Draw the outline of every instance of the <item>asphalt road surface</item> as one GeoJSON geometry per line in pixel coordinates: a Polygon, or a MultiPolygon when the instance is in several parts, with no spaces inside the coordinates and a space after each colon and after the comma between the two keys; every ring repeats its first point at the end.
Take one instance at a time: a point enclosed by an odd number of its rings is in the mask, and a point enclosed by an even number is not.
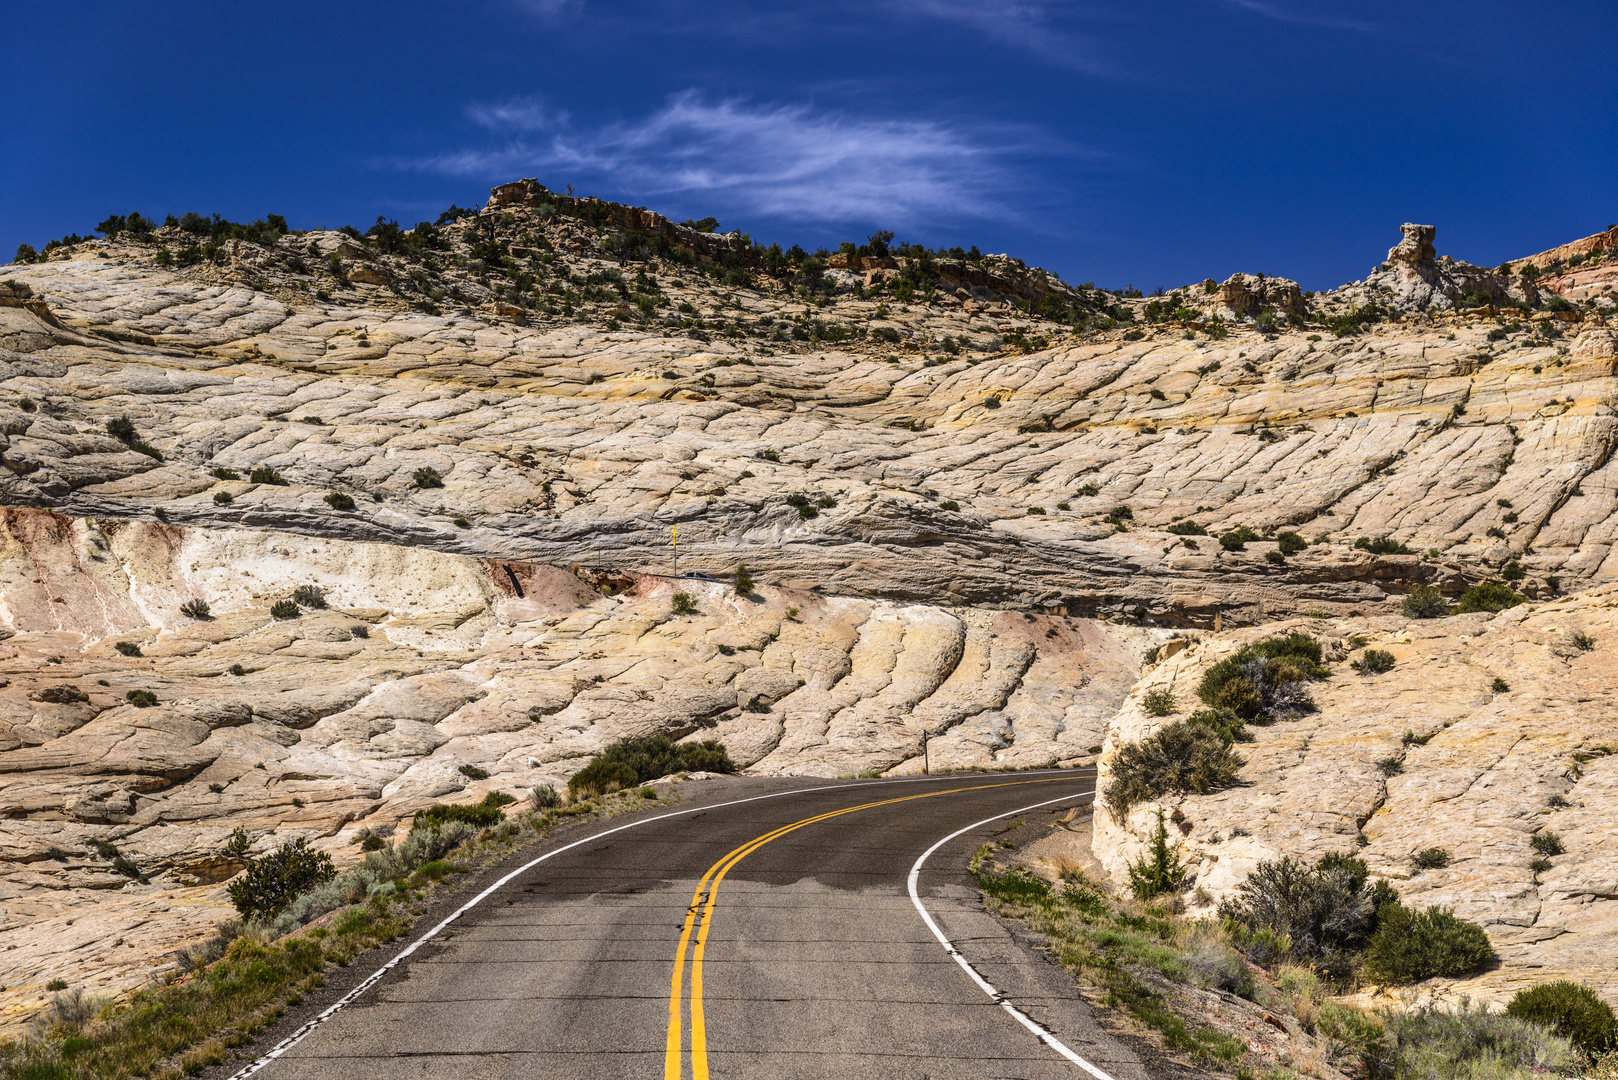
{"type": "Polygon", "coordinates": [[[675,806],[666,818],[596,822],[591,838],[558,851],[496,889],[256,1073],[267,1080],[466,1078],[882,1078],[1148,1078],[1138,1057],[1098,1028],[1065,972],[1020,944],[984,910],[964,867],[970,854],[1021,816],[1037,822],[1089,802],[1093,772],[951,775],[908,782],[772,782],[775,792],[816,785],[812,790],[710,806],[675,806]],[[911,878],[918,859],[953,833],[992,818],[937,847],[911,878]]]}

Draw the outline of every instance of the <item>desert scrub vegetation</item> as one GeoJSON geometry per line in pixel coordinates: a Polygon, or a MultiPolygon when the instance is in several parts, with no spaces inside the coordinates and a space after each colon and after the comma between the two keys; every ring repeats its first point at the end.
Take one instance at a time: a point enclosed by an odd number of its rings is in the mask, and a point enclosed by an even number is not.
{"type": "Polygon", "coordinates": [[[1504,584],[1497,582],[1484,582],[1467,589],[1460,597],[1454,610],[1455,615],[1479,612],[1498,612],[1526,602],[1526,598],[1518,594],[1504,584]]]}
{"type": "Polygon", "coordinates": [[[1375,1080],[1520,1080],[1571,1070],[1579,1061],[1575,1047],[1546,1020],[1503,1016],[1463,1004],[1459,1010],[1365,1011],[1333,999],[1346,988],[1294,943],[1293,933],[1314,943],[1315,955],[1354,956],[1380,933],[1376,912],[1399,907],[1396,893],[1384,883],[1371,882],[1359,860],[1333,855],[1312,866],[1295,860],[1279,874],[1272,872],[1236,905],[1259,929],[1224,909],[1209,919],[1186,914],[1171,893],[1148,901],[1118,897],[1059,860],[1055,883],[1021,866],[998,867],[993,848],[984,845],[969,864],[991,911],[1047,936],[1050,953],[1090,989],[1104,1006],[1120,1010],[1158,1034],[1166,1048],[1208,1073],[1248,1077],[1293,1075],[1242,1039],[1243,1033],[1277,1015],[1292,1019],[1289,1052],[1295,1060],[1321,1059],[1346,1075],[1375,1080]]]}
{"type": "Polygon", "coordinates": [[[1243,720],[1261,723],[1313,711],[1314,705],[1305,688],[1307,680],[1324,677],[1326,673],[1320,643],[1308,634],[1294,631],[1284,635],[1268,638],[1241,648],[1238,652],[1210,667],[1201,680],[1197,692],[1200,699],[1212,708],[1228,710],[1243,720]]]}
{"type": "MultiPolygon", "coordinates": [[[[572,816],[620,813],[645,804],[627,797],[602,804],[588,803],[526,816],[523,826],[503,819],[498,807],[514,800],[506,795],[493,814],[493,828],[470,824],[449,808],[433,806],[419,814],[404,843],[392,843],[370,832],[363,833],[364,862],[329,878],[288,899],[273,918],[232,919],[219,926],[213,937],[181,955],[180,970],[169,972],[120,1002],[95,1001],[72,992],[63,995],[22,1041],[0,1044],[0,1074],[11,1080],[121,1080],[134,1076],[175,1080],[226,1060],[230,1049],[245,1045],[307,992],[323,985],[325,969],[349,964],[364,951],[400,938],[422,908],[411,905],[484,852],[501,855],[525,827],[541,836],[572,816]],[[306,927],[318,916],[345,908],[328,926],[306,927]]],[[[240,828],[225,846],[226,856],[244,861],[252,838],[240,828]]]]}
{"type": "Polygon", "coordinates": [[[1256,987],[1242,958],[1220,940],[1217,928],[1210,923],[1192,924],[1172,917],[1169,905],[1113,900],[1100,886],[1071,871],[1060,887],[1022,867],[998,868],[991,861],[992,849],[985,845],[973,859],[970,868],[992,912],[1018,920],[1050,938],[1051,951],[1064,966],[1100,991],[1102,1005],[1123,1011],[1158,1034],[1170,1050],[1185,1055],[1203,1067],[1229,1073],[1247,1052],[1242,1041],[1178,1013],[1165,982],[1220,989],[1245,996],[1256,993],[1256,987]]]}
{"type": "Polygon", "coordinates": [[[1383,879],[1371,880],[1364,861],[1332,852],[1313,865],[1288,857],[1261,863],[1218,908],[1232,941],[1254,962],[1266,966],[1288,961],[1304,963],[1332,985],[1346,989],[1362,984],[1404,985],[1435,976],[1462,977],[1477,973],[1492,964],[1495,955],[1482,928],[1438,906],[1416,911],[1402,904],[1397,891],[1383,879]]]}
{"type": "Polygon", "coordinates": [[[714,739],[696,743],[677,743],[666,736],[657,736],[625,738],[611,744],[568,781],[569,797],[587,798],[633,788],[673,773],[685,771],[736,772],[736,767],[722,743],[714,739]]]}
{"type": "MultiPolygon", "coordinates": [[[[1561,980],[1539,985],[1519,992],[1506,1007],[1506,1015],[1550,1029],[1573,1043],[1579,1051],[1592,1055],[1618,1053],[1618,1022],[1612,1009],[1589,988],[1570,981],[1561,980]]],[[[1610,1063],[1618,1067],[1618,1059],[1610,1063]]]]}
{"type": "Polygon", "coordinates": [[[1137,743],[1122,746],[1109,765],[1110,778],[1103,799],[1114,820],[1123,821],[1132,806],[1169,794],[1204,794],[1233,785],[1244,762],[1231,748],[1239,734],[1246,735],[1235,716],[1214,710],[1200,710],[1185,721],[1170,724],[1137,743]]]}
{"type": "MultiPolygon", "coordinates": [[[[1244,722],[1264,724],[1312,710],[1314,706],[1304,687],[1305,681],[1326,675],[1318,640],[1297,631],[1251,643],[1208,669],[1198,685],[1198,697],[1210,707],[1199,710],[1183,721],[1168,725],[1137,743],[1122,747],[1109,765],[1110,778],[1102,799],[1115,820],[1122,821],[1132,806],[1170,794],[1205,794],[1234,785],[1244,761],[1232,750],[1233,743],[1252,741],[1244,722]]],[[[1142,704],[1150,714],[1163,702],[1148,695],[1142,704]]]]}
{"type": "Polygon", "coordinates": [[[1448,604],[1440,591],[1429,587],[1420,587],[1407,594],[1403,602],[1403,612],[1408,617],[1420,619],[1440,618],[1448,613],[1448,604]]]}

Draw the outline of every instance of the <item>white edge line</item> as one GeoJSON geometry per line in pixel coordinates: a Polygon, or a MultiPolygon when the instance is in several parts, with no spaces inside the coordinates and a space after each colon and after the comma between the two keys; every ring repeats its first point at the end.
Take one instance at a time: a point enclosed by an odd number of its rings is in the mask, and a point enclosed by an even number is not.
{"type": "Polygon", "coordinates": [[[918,891],[919,874],[926,860],[943,845],[960,836],[997,820],[1075,798],[1069,795],[1061,798],[1044,801],[984,819],[948,835],[938,841],[917,859],[908,876],[908,889],[911,901],[930,930],[946,951],[977,985],[981,989],[1024,1027],[1053,1050],[1099,1080],[1114,1079],[1066,1046],[1048,1030],[1029,1017],[979,974],[941,930],[922,903],[918,891]]]}
{"type": "MultiPolygon", "coordinates": [[[[824,785],[696,806],[634,821],[572,842],[538,857],[505,875],[460,907],[357,985],[346,995],[298,1028],[270,1050],[231,1076],[227,1080],[242,1080],[259,1072],[300,1042],[340,1010],[350,1004],[397,965],[481,902],[517,877],[554,856],[620,831],[692,813],[798,794],[894,784],[945,780],[950,774],[945,774],[856,784],[824,785]]],[[[1113,1080],[1088,1066],[1059,1043],[1053,1044],[1095,1073],[1100,1080],[1113,1080]]],[[[923,910],[922,914],[947,948],[951,948],[923,910]]],[[[916,870],[911,871],[911,894],[914,902],[916,870]]],[[[923,855],[923,860],[944,842],[960,834],[956,832],[923,855]]],[[[980,983],[993,995],[994,990],[980,979],[980,983]]],[[[1034,771],[1069,771],[1065,770],[1029,770],[1034,771]]],[[[957,960],[966,966],[957,953],[957,960]]],[[[968,965],[968,972],[976,975],[968,965]]]]}

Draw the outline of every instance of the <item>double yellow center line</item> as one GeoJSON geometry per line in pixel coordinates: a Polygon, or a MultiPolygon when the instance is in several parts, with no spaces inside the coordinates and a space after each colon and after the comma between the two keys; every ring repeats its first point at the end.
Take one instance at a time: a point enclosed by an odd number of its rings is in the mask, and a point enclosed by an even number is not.
{"type": "Polygon", "coordinates": [[[1057,782],[1071,777],[1054,777],[1044,779],[995,783],[935,791],[871,802],[820,814],[783,826],[753,839],[732,850],[712,865],[698,882],[682,931],[672,973],[665,1061],[665,1080],[682,1080],[683,1008],[686,957],[694,936],[695,948],[690,960],[691,1072],[692,1080],[708,1080],[702,970],[704,953],[720,882],[733,867],[749,854],[772,841],[804,827],[857,811],[949,794],[1012,786],[1057,782]]]}

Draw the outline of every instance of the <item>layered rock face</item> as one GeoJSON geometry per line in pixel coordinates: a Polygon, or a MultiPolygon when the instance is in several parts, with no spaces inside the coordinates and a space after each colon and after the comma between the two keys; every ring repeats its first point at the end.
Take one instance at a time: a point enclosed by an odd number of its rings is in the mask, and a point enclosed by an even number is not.
{"type": "Polygon", "coordinates": [[[0,891],[8,949],[0,952],[1,1017],[15,1024],[43,1004],[42,984],[59,977],[99,991],[140,983],[170,950],[192,944],[230,911],[221,883],[242,867],[224,848],[235,827],[248,829],[257,854],[302,835],[343,861],[358,856],[357,831],[391,832],[435,800],[476,800],[494,789],[524,798],[538,784],[565,785],[567,778],[614,738],[649,734],[722,739],[737,763],[774,774],[841,775],[873,769],[919,773],[924,732],[933,768],[1036,766],[1093,757],[1108,719],[1135,680],[1148,633],[1083,620],[828,597],[815,592],[771,589],[744,599],[720,583],[488,561],[415,547],[342,541],[255,530],[209,530],[11,509],[0,522],[0,609],[9,629],[0,649],[0,891]],[[301,587],[318,589],[327,606],[278,620],[267,609],[301,587]],[[97,844],[112,843],[150,883],[130,879],[97,844]],[[678,589],[696,600],[696,614],[673,616],[670,599],[678,589]],[[192,619],[181,608],[205,598],[210,616],[192,619]],[[157,704],[129,702],[145,691],[157,704]]]}
{"type": "MultiPolygon", "coordinates": [[[[1302,334],[1191,341],[1175,330],[1128,342],[1119,332],[1065,340],[1042,351],[928,356],[871,340],[845,348],[762,345],[565,322],[542,326],[276,298],[263,291],[198,282],[112,260],[59,261],[21,273],[68,328],[24,308],[0,308],[8,397],[0,403],[4,499],[74,514],[168,519],[200,527],[247,526],[432,547],[490,558],[664,569],[671,527],[679,526],[686,568],[722,573],[743,560],[775,582],[837,593],[946,604],[991,604],[1099,615],[1136,611],[1182,626],[1308,610],[1371,611],[1421,583],[1454,592],[1516,558],[1540,581],[1611,574],[1615,340],[1598,315],[1491,342],[1489,320],[1392,327],[1332,342],[1302,334]],[[1233,552],[1163,531],[1188,522],[1216,534],[1246,524],[1267,537],[1287,528],[1324,543],[1279,564],[1263,542],[1233,552]],[[1425,555],[1371,555],[1351,548],[1357,537],[1388,535],[1425,555]],[[124,417],[161,462],[106,434],[108,420],[124,417]],[[442,487],[419,487],[412,478],[424,467],[442,476],[442,487]],[[832,500],[810,518],[787,499],[832,500]],[[338,512],[322,499],[333,490],[358,502],[338,512]],[[288,484],[250,482],[261,466],[288,484]]],[[[918,305],[890,315],[926,341],[998,331],[987,315],[918,305]]],[[[735,301],[762,322],[804,304],[765,295],[735,301]]],[[[877,304],[848,298],[845,318],[874,317],[877,304]]],[[[1052,333],[1044,325],[1005,322],[1006,336],[1052,333]]]]}
{"type": "MultiPolygon", "coordinates": [[[[51,977],[102,990],[132,986],[223,916],[224,839],[240,825],[261,852],[299,835],[348,860],[359,829],[393,829],[426,803],[562,783],[608,741],[631,734],[720,739],[753,772],[822,775],[917,771],[924,733],[934,767],[1016,767],[1080,761],[1147,731],[1138,695],[1167,682],[1185,702],[1199,666],[1286,618],[1338,640],[1366,633],[1400,657],[1392,674],[1323,684],[1315,717],[1263,730],[1245,753],[1254,787],[1191,805],[1187,855],[1216,894],[1260,857],[1338,849],[1364,829],[1368,855],[1408,893],[1483,911],[1514,980],[1536,963],[1571,972],[1609,944],[1598,824],[1549,872],[1525,879],[1518,851],[1556,786],[1596,823],[1604,808],[1596,750],[1618,504],[1618,341],[1601,305],[1498,317],[1453,307],[1481,279],[1435,258],[1420,226],[1376,280],[1309,298],[1291,280],[1243,275],[1189,293],[1227,322],[1166,316],[1149,301],[1066,284],[1009,258],[828,258],[771,278],[739,236],[701,233],[642,210],[557,195],[529,182],[499,189],[485,212],[391,244],[326,231],[157,261],[181,230],[59,249],[0,285],[0,675],[0,933],[0,1002],[14,1023],[41,1007],[51,977]],[[1504,616],[1405,624],[1399,601],[1419,584],[1453,595],[1508,568],[1535,605],[1504,616]],[[1402,862],[1428,826],[1458,853],[1452,870],[1410,877],[1402,862]],[[1357,311],[1371,300],[1402,317],[1336,336],[1302,323],[1357,311]],[[1143,657],[1178,628],[1203,637],[1136,683],[1143,657]],[[1434,734],[1390,781],[1376,766],[1407,731],[1434,734]],[[1551,641],[1578,621],[1604,644],[1576,657],[1551,641]],[[303,585],[327,603],[281,620],[268,610],[303,585]],[[727,582],[741,563],[762,583],[744,599],[727,582]],[[1586,755],[1579,778],[1553,779],[1570,754],[1586,755]],[[1497,695],[1473,677],[1498,672],[1514,689],[1497,695]],[[694,598],[696,615],[672,614],[677,590],[694,598]]],[[[1139,838],[1134,818],[1097,835],[1115,869],[1139,838]]]]}
{"type": "MultiPolygon", "coordinates": [[[[1326,644],[1333,676],[1310,687],[1318,712],[1252,730],[1256,741],[1235,747],[1245,763],[1238,788],[1161,803],[1183,812],[1179,852],[1211,903],[1230,894],[1259,861],[1290,855],[1313,862],[1330,851],[1354,854],[1395,885],[1412,906],[1441,905],[1483,925],[1500,957],[1499,968],[1463,982],[1434,982],[1500,1004],[1521,988],[1557,978],[1579,980],[1618,1004],[1611,963],[1618,950],[1618,679],[1618,586],[1607,584],[1580,596],[1488,613],[1434,619],[1299,620],[1201,639],[1149,669],[1111,725],[1100,772],[1105,786],[1116,750],[1199,708],[1195,690],[1205,669],[1250,641],[1294,629],[1310,633],[1326,644]],[[1368,677],[1354,673],[1347,662],[1361,648],[1384,649],[1396,658],[1392,671],[1368,677]],[[1529,838],[1546,830],[1567,849],[1536,872],[1529,838]],[[1151,719],[1140,706],[1146,692],[1166,689],[1176,696],[1177,714],[1151,719]],[[1447,868],[1417,870],[1411,856],[1427,848],[1442,848],[1451,858],[1447,868]]],[[[1122,822],[1098,804],[1095,851],[1116,877],[1144,851],[1160,806],[1136,805],[1122,822]]]]}

